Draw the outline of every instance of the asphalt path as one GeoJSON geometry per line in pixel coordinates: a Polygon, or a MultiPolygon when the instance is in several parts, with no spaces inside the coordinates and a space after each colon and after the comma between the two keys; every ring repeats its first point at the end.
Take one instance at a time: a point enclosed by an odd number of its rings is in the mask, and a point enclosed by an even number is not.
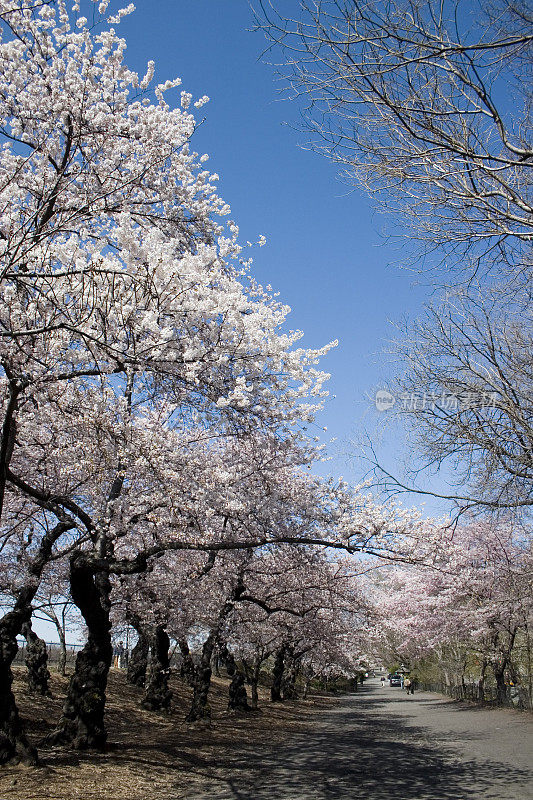
{"type": "Polygon", "coordinates": [[[411,696],[399,688],[384,686],[376,679],[368,682],[358,694],[343,697],[329,711],[317,713],[306,733],[295,736],[283,744],[258,751],[252,748],[236,750],[230,764],[213,771],[205,788],[191,791],[190,800],[355,800],[533,800],[533,715],[512,710],[485,708],[451,701],[439,695],[421,692],[411,696]]]}

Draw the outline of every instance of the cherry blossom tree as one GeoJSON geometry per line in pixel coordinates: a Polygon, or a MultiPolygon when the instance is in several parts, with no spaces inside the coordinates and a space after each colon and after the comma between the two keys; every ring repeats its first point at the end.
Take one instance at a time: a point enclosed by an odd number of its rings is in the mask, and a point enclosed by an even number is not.
{"type": "MultiPolygon", "coordinates": [[[[162,399],[170,425],[187,427],[195,415],[239,431],[250,425],[285,427],[311,416],[320,399],[323,374],[314,369],[319,353],[292,348],[299,335],[279,333],[287,311],[256,285],[239,253],[236,225],[230,224],[226,234],[216,218],[229,212],[214,190],[214,180],[188,145],[195,125],[187,92],[181,95],[181,108],[171,108],[164,94],[178,86],[177,79],[152,88],[153,64],[143,80],[127,69],[123,61],[125,45],[113,28],[94,33],[84,17],[70,15],[65,4],[30,3],[0,5],[2,78],[2,180],[1,221],[2,258],[0,323],[3,415],[0,454],[0,504],[24,494],[44,516],[48,530],[28,569],[32,577],[2,628],[13,652],[16,634],[27,619],[40,576],[59,540],[70,530],[102,558],[108,552],[109,522],[86,511],[114,503],[124,486],[124,440],[113,433],[105,455],[77,465],[71,430],[93,424],[92,436],[106,437],[114,415],[135,417],[162,399]],[[79,483],[54,480],[73,457],[79,483]],[[96,420],[100,408],[106,421],[96,420]],[[309,395],[313,402],[298,403],[309,395]]],[[[12,510],[8,508],[4,531],[13,544],[12,510]]],[[[91,610],[98,594],[94,569],[83,594],[93,585],[91,610]]],[[[97,582],[107,595],[107,579],[102,572],[97,582]]],[[[78,576],[81,581],[80,563],[88,554],[78,551],[78,576]]],[[[105,15],[108,4],[100,2],[99,11],[105,15]]]]}
{"type": "Polygon", "coordinates": [[[487,670],[491,668],[499,702],[505,698],[505,675],[510,676],[515,683],[528,683],[528,657],[524,658],[521,646],[526,646],[531,625],[531,540],[527,533],[516,526],[477,521],[451,531],[437,532],[421,564],[407,567],[390,567],[376,582],[373,593],[382,645],[390,658],[414,664],[425,659],[435,662],[436,668],[447,684],[460,683],[468,670],[478,684],[479,696],[483,699],[487,670]]]}

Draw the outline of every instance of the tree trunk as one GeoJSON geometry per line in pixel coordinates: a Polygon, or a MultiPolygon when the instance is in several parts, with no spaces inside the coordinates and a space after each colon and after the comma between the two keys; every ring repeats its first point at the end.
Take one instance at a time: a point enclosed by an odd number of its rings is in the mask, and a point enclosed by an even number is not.
{"type": "Polygon", "coordinates": [[[221,661],[219,652],[217,650],[214,655],[212,660],[213,662],[214,674],[215,672],[216,677],[221,677],[220,668],[220,661],[221,661]]]}
{"type": "Polygon", "coordinates": [[[283,675],[285,663],[286,646],[283,644],[276,654],[272,674],[273,680],[271,688],[271,702],[282,702],[282,687],[283,675]]]}
{"type": "Polygon", "coordinates": [[[192,680],[193,696],[189,713],[186,718],[188,722],[193,722],[204,719],[209,720],[211,717],[211,709],[208,702],[208,696],[212,672],[211,669],[211,660],[215,642],[215,633],[211,632],[203,646],[200,660],[198,664],[194,666],[192,680]]]}
{"type": "Polygon", "coordinates": [[[228,709],[240,713],[245,713],[250,711],[245,684],[245,676],[242,671],[238,668],[233,655],[226,652],[226,665],[228,674],[232,679],[229,688],[229,694],[228,709]]]}
{"type": "Polygon", "coordinates": [[[148,656],[150,644],[148,637],[137,617],[129,617],[128,621],[135,630],[138,636],[138,640],[129,657],[127,669],[127,681],[131,684],[140,687],[145,687],[148,660],[148,656]]]}
{"type": "Polygon", "coordinates": [[[60,653],[58,661],[57,669],[60,675],[65,676],[66,674],[67,652],[66,639],[63,631],[60,632],[60,628],[58,631],[60,642],[60,653]]]}
{"type": "Polygon", "coordinates": [[[29,693],[51,697],[51,693],[49,687],[50,673],[47,667],[48,661],[48,656],[46,643],[36,635],[31,626],[31,621],[27,621],[22,627],[22,631],[27,643],[25,662],[27,669],[27,678],[29,693]]]}
{"type": "Polygon", "coordinates": [[[18,646],[16,637],[21,631],[23,624],[31,619],[31,606],[19,598],[14,609],[6,614],[0,622],[0,764],[22,762],[33,765],[38,764],[37,751],[28,743],[19,715],[12,689],[13,677],[11,669],[11,665],[18,651],[18,646]]]}
{"type": "Polygon", "coordinates": [[[497,692],[496,700],[499,705],[505,705],[507,698],[507,689],[505,685],[505,665],[493,664],[493,669],[496,682],[496,694],[497,692]]]}
{"type": "Polygon", "coordinates": [[[168,688],[168,682],[170,673],[169,662],[170,638],[162,625],[157,625],[152,635],[150,645],[150,660],[144,697],[142,701],[143,707],[152,711],[169,710],[172,696],[172,692],[168,688]]]}
{"type": "Polygon", "coordinates": [[[18,650],[17,637],[21,632],[23,625],[31,620],[31,604],[37,591],[42,572],[49,559],[54,544],[62,534],[71,529],[74,525],[68,520],[62,520],[45,535],[33,560],[28,569],[31,581],[19,590],[14,608],[0,620],[0,764],[12,761],[21,761],[34,765],[38,763],[37,751],[30,745],[25,735],[11,688],[13,679],[11,665],[18,650]]]}
{"type": "MultiPolygon", "coordinates": [[[[12,690],[13,675],[11,669],[12,663],[18,651],[17,637],[21,632],[22,626],[31,619],[31,603],[36,593],[40,576],[50,554],[53,542],[71,526],[60,523],[44,536],[37,554],[29,568],[29,572],[33,580],[19,591],[14,608],[4,616],[0,622],[0,764],[22,761],[35,766],[38,762],[37,752],[29,743],[25,735],[12,690]]],[[[15,416],[19,395],[26,389],[22,382],[14,379],[9,379],[9,393],[0,435],[0,520],[2,514],[8,470],[14,447],[16,432],[15,416]]]]}
{"type": "Polygon", "coordinates": [[[201,664],[196,668],[193,685],[193,696],[190,710],[186,719],[190,722],[211,718],[211,709],[208,700],[208,696],[212,672],[210,667],[201,664]]]}
{"type": "Polygon", "coordinates": [[[251,680],[250,684],[251,690],[251,708],[255,710],[258,708],[258,679],[254,675],[251,680]]]}
{"type": "Polygon", "coordinates": [[[251,708],[256,711],[258,707],[258,685],[262,661],[261,657],[256,657],[253,662],[249,675],[249,680],[251,691],[251,708]]]}
{"type": "Polygon", "coordinates": [[[477,688],[478,692],[478,700],[483,702],[485,697],[485,682],[486,676],[487,662],[483,661],[480,675],[477,688]]]}
{"type": "Polygon", "coordinates": [[[180,670],[180,675],[191,688],[194,684],[195,667],[189,647],[186,640],[180,640],[178,644],[179,646],[182,658],[182,662],[180,670]]]}
{"type": "Polygon", "coordinates": [[[298,699],[298,694],[296,688],[296,682],[299,670],[299,661],[292,649],[287,649],[287,663],[285,673],[285,678],[282,683],[283,699],[286,700],[294,700],[298,699]]]}
{"type": "Polygon", "coordinates": [[[93,571],[78,553],[71,558],[70,575],[72,598],[82,614],[88,629],[87,643],[77,655],[74,674],[71,679],[58,730],[47,738],[47,742],[71,744],[75,749],[105,749],[107,738],[104,720],[107,681],[112,659],[112,649],[110,632],[111,626],[109,617],[111,585],[107,573],[93,571]]]}
{"type": "Polygon", "coordinates": [[[61,622],[51,604],[48,608],[43,608],[42,611],[53,623],[56,629],[59,638],[60,650],[57,667],[57,671],[64,677],[66,673],[67,649],[66,642],[66,610],[67,604],[64,603],[61,614],[61,622]]]}

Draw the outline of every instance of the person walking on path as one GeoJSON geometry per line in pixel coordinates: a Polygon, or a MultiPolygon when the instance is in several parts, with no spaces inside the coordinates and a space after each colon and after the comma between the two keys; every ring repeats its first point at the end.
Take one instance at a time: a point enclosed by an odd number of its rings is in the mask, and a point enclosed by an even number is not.
{"type": "Polygon", "coordinates": [[[411,685],[411,679],[408,677],[406,677],[403,685],[406,690],[407,695],[408,694],[410,693],[411,685]]]}
{"type": "Polygon", "coordinates": [[[119,640],[118,645],[115,646],[113,656],[114,654],[114,668],[122,668],[123,664],[124,649],[123,642],[119,640]]]}

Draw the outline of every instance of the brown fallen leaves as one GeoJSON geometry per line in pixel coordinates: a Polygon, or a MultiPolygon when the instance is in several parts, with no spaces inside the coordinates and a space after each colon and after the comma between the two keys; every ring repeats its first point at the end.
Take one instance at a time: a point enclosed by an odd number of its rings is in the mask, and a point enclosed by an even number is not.
{"type": "MultiPolygon", "coordinates": [[[[259,757],[263,746],[270,746],[307,727],[314,709],[332,704],[331,698],[316,697],[306,700],[273,705],[268,700],[268,691],[260,687],[260,712],[238,717],[227,712],[227,679],[214,677],[210,696],[213,715],[212,724],[188,724],[185,719],[190,699],[190,690],[177,678],[171,682],[174,695],[171,715],[143,711],[139,703],[142,691],[126,683],[124,671],[112,670],[110,674],[106,720],[109,734],[109,750],[103,754],[70,751],[59,748],[39,749],[43,767],[35,769],[20,766],[3,768],[0,777],[0,800],[116,800],[121,797],[130,800],[178,800],[189,797],[209,796],[211,787],[222,784],[238,768],[240,751],[256,749],[259,757]]],[[[51,683],[52,699],[28,696],[24,679],[25,669],[16,668],[14,685],[20,710],[32,742],[37,742],[53,729],[59,718],[68,680],[53,673],[51,683]]]]}

